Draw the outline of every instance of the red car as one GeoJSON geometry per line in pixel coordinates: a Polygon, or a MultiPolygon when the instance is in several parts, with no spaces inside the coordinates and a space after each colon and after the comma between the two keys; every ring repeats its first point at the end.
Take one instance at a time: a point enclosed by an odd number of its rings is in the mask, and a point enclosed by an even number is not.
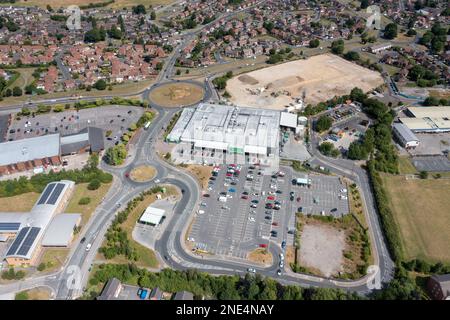
{"type": "Polygon", "coordinates": [[[226,173],[227,178],[228,177],[231,177],[232,175],[232,173],[228,173],[230,172],[226,173]]]}
{"type": "Polygon", "coordinates": [[[129,173],[125,173],[125,177],[129,178],[127,177],[129,177],[129,173]]]}
{"type": "Polygon", "coordinates": [[[249,196],[244,195],[240,198],[242,199],[246,199],[247,201],[248,197],[249,196]]]}
{"type": "Polygon", "coordinates": [[[273,222],[272,225],[274,226],[278,226],[278,223],[277,222],[273,222]]]}
{"type": "Polygon", "coordinates": [[[268,196],[267,199],[270,200],[275,200],[275,197],[273,196],[268,196]]]}
{"type": "Polygon", "coordinates": [[[267,244],[259,244],[259,247],[262,248],[267,248],[267,244]]]}
{"type": "Polygon", "coordinates": [[[297,200],[297,202],[300,202],[301,198],[302,197],[298,197],[297,200]]]}
{"type": "Polygon", "coordinates": [[[208,194],[204,194],[203,197],[210,197],[210,195],[208,194]]]}

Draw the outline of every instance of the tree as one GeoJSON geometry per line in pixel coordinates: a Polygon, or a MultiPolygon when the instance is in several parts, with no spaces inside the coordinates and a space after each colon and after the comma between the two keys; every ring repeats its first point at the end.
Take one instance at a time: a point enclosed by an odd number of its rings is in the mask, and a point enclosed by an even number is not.
{"type": "Polygon", "coordinates": [[[322,142],[324,143],[320,144],[318,148],[320,152],[324,155],[328,156],[335,157],[339,156],[340,152],[334,147],[333,143],[329,142],[322,142]]]}
{"type": "Polygon", "coordinates": [[[37,269],[38,271],[42,271],[45,270],[46,266],[47,265],[43,262],[42,262],[38,265],[37,269]]]}
{"type": "Polygon", "coordinates": [[[146,14],[146,10],[144,5],[140,4],[136,6],[131,7],[133,8],[132,9],[133,14],[137,14],[135,15],[142,14],[146,14]]]}
{"type": "Polygon", "coordinates": [[[416,30],[412,29],[409,29],[407,32],[407,36],[413,36],[417,35],[417,34],[416,30]]]}
{"type": "Polygon", "coordinates": [[[360,59],[359,53],[354,51],[348,51],[348,52],[344,54],[344,58],[350,61],[356,61],[360,59]]]}
{"type": "Polygon", "coordinates": [[[15,96],[22,96],[23,93],[21,88],[17,86],[15,86],[12,91],[12,95],[15,96]]]}
{"type": "Polygon", "coordinates": [[[423,179],[427,179],[428,177],[428,172],[424,171],[421,171],[419,174],[420,178],[423,179]]]}
{"type": "Polygon", "coordinates": [[[344,50],[344,42],[341,38],[340,40],[333,41],[331,45],[331,49],[333,53],[338,54],[342,54],[344,50]]]}
{"type": "Polygon", "coordinates": [[[351,90],[350,97],[351,100],[356,101],[362,103],[367,97],[367,96],[363,91],[363,90],[357,87],[356,87],[351,90]]]}
{"type": "Polygon", "coordinates": [[[27,292],[25,291],[21,291],[23,292],[18,292],[15,296],[15,300],[28,300],[29,298],[29,296],[27,292]]]}
{"type": "Polygon", "coordinates": [[[153,20],[157,19],[156,18],[156,12],[154,11],[152,11],[150,15],[150,19],[153,20]]]}
{"type": "Polygon", "coordinates": [[[108,148],[105,153],[104,158],[105,162],[108,164],[115,166],[115,165],[119,165],[123,163],[127,156],[127,152],[125,147],[123,144],[119,143],[119,144],[113,147],[108,148]]]}
{"type": "Polygon", "coordinates": [[[356,160],[362,160],[367,159],[368,154],[367,151],[362,144],[358,141],[353,141],[349,146],[348,153],[347,151],[347,156],[349,159],[356,160]]]}
{"type": "Polygon", "coordinates": [[[322,132],[330,129],[332,125],[332,119],[328,116],[321,116],[316,122],[314,127],[315,131],[320,132],[322,132]]]}
{"type": "Polygon", "coordinates": [[[94,27],[94,28],[86,32],[84,37],[84,41],[88,43],[93,43],[101,41],[104,41],[106,37],[106,32],[102,26],[99,30],[97,27],[94,27]]]}
{"type": "Polygon", "coordinates": [[[115,26],[114,24],[108,32],[109,37],[116,39],[121,39],[122,37],[122,31],[115,26]]]}
{"type": "Polygon", "coordinates": [[[310,40],[309,43],[309,47],[311,48],[315,48],[319,47],[320,43],[321,42],[317,39],[312,39],[314,40],[310,40]]]}
{"type": "Polygon", "coordinates": [[[423,105],[426,106],[437,106],[441,103],[439,103],[439,99],[435,97],[431,96],[429,96],[424,100],[423,105]]]}
{"type": "Polygon", "coordinates": [[[98,90],[105,90],[107,86],[107,84],[104,79],[99,79],[98,82],[97,80],[93,86],[95,88],[98,90]]]}
{"type": "Polygon", "coordinates": [[[393,39],[397,37],[398,29],[397,24],[393,23],[390,23],[385,27],[383,35],[385,39],[393,39]]]}
{"type": "Polygon", "coordinates": [[[92,182],[91,180],[87,187],[88,190],[96,190],[101,186],[101,182],[97,179],[93,179],[92,182]]]}
{"type": "Polygon", "coordinates": [[[369,5],[369,1],[367,0],[361,0],[360,7],[362,9],[367,9],[369,5]]]}

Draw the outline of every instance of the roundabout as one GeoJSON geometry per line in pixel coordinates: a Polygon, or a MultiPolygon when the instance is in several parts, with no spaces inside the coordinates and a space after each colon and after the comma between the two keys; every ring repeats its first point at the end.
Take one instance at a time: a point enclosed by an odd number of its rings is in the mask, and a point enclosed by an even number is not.
{"type": "Polygon", "coordinates": [[[151,103],[157,105],[161,107],[174,108],[193,105],[203,100],[205,95],[205,91],[201,84],[193,81],[187,82],[180,82],[176,81],[176,82],[165,83],[152,88],[148,96],[151,103]]]}
{"type": "Polygon", "coordinates": [[[141,165],[132,169],[129,174],[129,177],[132,181],[137,182],[141,182],[141,183],[150,181],[151,180],[156,176],[157,172],[155,168],[151,166],[145,165],[141,165]]]}

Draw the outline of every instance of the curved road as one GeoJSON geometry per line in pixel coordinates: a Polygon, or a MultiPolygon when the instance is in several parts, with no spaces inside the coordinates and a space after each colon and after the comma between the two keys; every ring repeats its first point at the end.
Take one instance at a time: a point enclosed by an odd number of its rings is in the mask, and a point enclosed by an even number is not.
{"type": "MultiPolygon", "coordinates": [[[[160,159],[156,154],[155,143],[165,126],[180,108],[165,108],[155,105],[151,105],[158,113],[149,129],[143,131],[133,153],[133,158],[128,159],[128,164],[119,168],[110,167],[102,163],[102,169],[114,175],[113,186],[84,229],[83,233],[79,238],[86,237],[85,244],[74,243],[68,260],[58,272],[48,275],[33,277],[6,285],[0,285],[0,294],[18,291],[38,286],[46,286],[52,288],[56,299],[72,299],[80,296],[87,282],[90,269],[109,225],[119,210],[129,201],[144,191],[152,187],[152,183],[137,183],[125,178],[125,174],[133,167],[143,164],[152,165],[157,171],[156,179],[162,183],[175,185],[183,191],[182,198],[177,204],[175,211],[160,239],[156,243],[155,248],[162,263],[172,268],[182,270],[193,268],[213,274],[245,274],[249,266],[241,261],[226,259],[204,259],[189,252],[184,246],[184,236],[200,197],[200,191],[197,181],[187,173],[172,166],[160,159]],[[86,243],[91,243],[91,250],[86,251],[86,243]]],[[[313,134],[310,149],[312,156],[311,164],[324,166],[334,173],[350,178],[358,184],[366,207],[370,233],[374,250],[375,264],[379,266],[379,272],[355,281],[334,280],[310,275],[285,272],[280,276],[276,274],[278,267],[277,259],[274,259],[274,264],[265,268],[254,268],[262,275],[276,278],[280,282],[284,284],[341,288],[358,292],[364,294],[370,291],[366,283],[376,276],[380,276],[382,282],[389,282],[393,275],[394,265],[387,250],[366,172],[351,161],[326,158],[316,151],[317,139],[313,134]]],[[[139,93],[147,99],[151,90],[172,81],[170,77],[173,73],[173,68],[179,52],[197,32],[188,32],[184,41],[173,51],[155,84],[139,93]]],[[[82,99],[62,98],[38,103],[59,103],[82,100],[95,100],[97,97],[86,97],[82,99]]],[[[204,81],[205,95],[202,101],[208,101],[213,94],[210,82],[204,81]]],[[[275,244],[268,247],[275,258],[281,252],[281,248],[275,244]]],[[[23,105],[0,108],[9,111],[16,110],[23,105]]]]}

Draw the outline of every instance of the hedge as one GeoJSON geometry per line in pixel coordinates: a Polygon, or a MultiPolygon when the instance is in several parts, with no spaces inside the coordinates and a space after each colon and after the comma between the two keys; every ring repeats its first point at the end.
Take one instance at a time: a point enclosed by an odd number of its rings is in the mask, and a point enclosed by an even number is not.
{"type": "Polygon", "coordinates": [[[387,241],[388,247],[393,259],[397,264],[401,262],[404,256],[403,247],[401,241],[399,228],[394,219],[393,214],[389,205],[387,196],[382,184],[381,178],[374,166],[373,160],[369,160],[367,168],[368,167],[369,176],[378,210],[381,218],[381,221],[387,241]]]}

